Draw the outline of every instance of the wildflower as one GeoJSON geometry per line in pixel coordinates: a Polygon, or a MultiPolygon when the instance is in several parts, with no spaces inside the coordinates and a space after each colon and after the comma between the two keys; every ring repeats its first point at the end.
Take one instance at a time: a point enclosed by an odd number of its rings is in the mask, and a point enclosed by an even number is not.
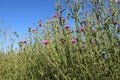
{"type": "Polygon", "coordinates": [[[87,12],[85,12],[86,17],[89,13],[88,10],[87,12]]]}
{"type": "Polygon", "coordinates": [[[64,19],[63,17],[62,22],[65,23],[65,18],[64,19]]]}
{"type": "Polygon", "coordinates": [[[40,21],[38,23],[41,28],[42,26],[42,20],[38,20],[40,21]]]}
{"type": "Polygon", "coordinates": [[[44,45],[45,44],[48,44],[50,42],[47,40],[43,40],[44,45]]]}
{"type": "Polygon", "coordinates": [[[50,21],[51,25],[53,23],[53,19],[51,19],[50,21]]]}
{"type": "Polygon", "coordinates": [[[69,29],[69,26],[64,26],[65,29],[69,29]]]}
{"type": "Polygon", "coordinates": [[[56,10],[60,9],[60,5],[58,4],[55,5],[56,10]]]}
{"type": "Polygon", "coordinates": [[[10,38],[11,43],[12,41],[16,41],[14,40],[16,39],[10,38]]]}
{"type": "Polygon", "coordinates": [[[19,41],[19,43],[24,44],[22,43],[27,43],[27,39],[19,41]]]}
{"type": "Polygon", "coordinates": [[[72,39],[71,41],[72,43],[76,43],[78,41],[76,39],[72,39]]]}
{"type": "Polygon", "coordinates": [[[116,0],[117,3],[120,3],[120,0],[116,0]]]}
{"type": "Polygon", "coordinates": [[[92,30],[92,33],[95,33],[95,30],[92,30]]]}
{"type": "Polygon", "coordinates": [[[37,29],[30,29],[32,30],[30,31],[34,33],[36,30],[37,29]]]}
{"type": "Polygon", "coordinates": [[[84,31],[86,29],[84,27],[80,27],[80,31],[84,31]]]}
{"type": "Polygon", "coordinates": [[[53,16],[55,20],[56,19],[58,18],[58,14],[54,14],[53,16]]]}
{"type": "Polygon", "coordinates": [[[83,23],[87,22],[83,19],[82,22],[83,23]]]}

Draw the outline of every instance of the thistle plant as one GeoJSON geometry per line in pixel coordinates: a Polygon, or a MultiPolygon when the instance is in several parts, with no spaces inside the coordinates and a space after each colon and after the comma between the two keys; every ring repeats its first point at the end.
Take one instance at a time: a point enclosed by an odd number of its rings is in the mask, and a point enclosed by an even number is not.
{"type": "MultiPolygon", "coordinates": [[[[120,78],[120,35],[120,17],[119,19],[120,13],[119,0],[117,2],[114,0],[64,0],[66,1],[58,0],[54,0],[55,2],[55,8],[56,12],[51,18],[47,18],[47,19],[44,25],[42,22],[42,20],[38,21],[38,26],[34,28],[29,28],[28,33],[28,39],[25,39],[18,41],[19,46],[19,50],[16,52],[12,51],[8,53],[4,54],[0,54],[0,79],[3,80],[119,80],[120,78]],[[72,24],[70,23],[74,23],[74,27],[72,24]],[[69,21],[72,20],[72,22],[69,21]]],[[[16,31],[14,34],[17,38],[21,37],[20,36],[19,37],[16,31]]]]}

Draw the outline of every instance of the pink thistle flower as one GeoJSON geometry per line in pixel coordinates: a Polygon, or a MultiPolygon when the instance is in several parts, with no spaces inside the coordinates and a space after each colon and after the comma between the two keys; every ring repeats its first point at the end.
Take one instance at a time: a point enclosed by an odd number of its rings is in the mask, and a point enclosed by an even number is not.
{"type": "Polygon", "coordinates": [[[64,19],[63,17],[62,22],[65,23],[65,18],[64,19]]]}
{"type": "Polygon", "coordinates": [[[49,42],[48,40],[43,40],[43,44],[47,45],[49,42]]]}
{"type": "Polygon", "coordinates": [[[23,43],[27,43],[27,42],[26,38],[24,41],[23,39],[23,43]]]}
{"type": "Polygon", "coordinates": [[[80,31],[84,31],[86,29],[84,27],[80,27],[80,31]]]}
{"type": "Polygon", "coordinates": [[[39,26],[42,27],[42,23],[39,23],[39,26]]]}
{"type": "Polygon", "coordinates": [[[51,19],[50,21],[51,25],[53,23],[53,19],[51,19]]]}
{"type": "Polygon", "coordinates": [[[39,20],[38,23],[39,26],[42,27],[42,20],[39,20]]]}
{"type": "Polygon", "coordinates": [[[64,26],[65,29],[69,29],[71,27],[68,26],[64,26]]]}
{"type": "Polygon", "coordinates": [[[71,41],[73,44],[77,42],[77,40],[76,39],[72,39],[71,41]]]}
{"type": "Polygon", "coordinates": [[[34,33],[36,30],[37,29],[30,29],[32,30],[30,31],[34,33]]]}
{"type": "Polygon", "coordinates": [[[58,18],[58,14],[55,14],[53,15],[54,19],[58,18]]]}
{"type": "Polygon", "coordinates": [[[59,9],[61,7],[59,6],[61,5],[57,4],[55,5],[56,9],[59,9]]]}
{"type": "Polygon", "coordinates": [[[82,21],[84,24],[86,22],[84,18],[82,21]]]}
{"type": "Polygon", "coordinates": [[[10,37],[10,41],[15,41],[15,39],[11,38],[10,37]]]}
{"type": "Polygon", "coordinates": [[[120,0],[116,0],[117,3],[120,3],[120,0]]]}
{"type": "Polygon", "coordinates": [[[26,39],[24,40],[19,41],[19,43],[24,44],[22,43],[27,43],[27,40],[26,39]]]}

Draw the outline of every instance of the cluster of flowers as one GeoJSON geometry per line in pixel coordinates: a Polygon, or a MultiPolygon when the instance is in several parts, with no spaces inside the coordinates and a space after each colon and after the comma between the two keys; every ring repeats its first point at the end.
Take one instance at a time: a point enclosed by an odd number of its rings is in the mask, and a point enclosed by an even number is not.
{"type": "MultiPolygon", "coordinates": [[[[57,13],[53,15],[53,19],[50,20],[50,24],[51,23],[55,20],[58,19],[59,15],[59,13],[58,15],[57,13]]],[[[43,40],[42,43],[46,45],[49,44],[49,40],[43,40]]],[[[42,21],[43,20],[39,20],[38,24],[40,28],[41,27],[43,26],[42,21]]],[[[19,41],[19,43],[27,43],[27,40],[26,39],[24,40],[19,41]]],[[[75,39],[71,39],[71,43],[73,43],[73,44],[77,42],[77,40],[75,39]]],[[[79,29],[80,31],[84,31],[85,29],[85,27],[80,27],[79,29]]],[[[118,24],[118,20],[114,20],[113,23],[114,25],[118,24]]],[[[63,27],[65,28],[64,29],[68,30],[68,29],[71,27],[67,25],[63,27]]],[[[34,28],[30,30],[32,33],[36,32],[36,29],[34,28]]],[[[63,17],[63,23],[65,23],[65,19],[63,17]]],[[[84,23],[87,21],[83,20],[81,21],[84,23]]],[[[120,3],[120,0],[117,0],[118,3],[120,3]]],[[[57,9],[58,7],[60,6],[56,4],[57,9]]],[[[94,32],[94,31],[93,30],[93,32],[94,32]]]]}

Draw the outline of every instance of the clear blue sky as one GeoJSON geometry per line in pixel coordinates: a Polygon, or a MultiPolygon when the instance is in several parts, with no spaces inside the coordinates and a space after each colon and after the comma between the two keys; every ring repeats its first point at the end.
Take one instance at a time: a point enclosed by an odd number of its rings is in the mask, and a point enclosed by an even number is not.
{"type": "MultiPolygon", "coordinates": [[[[48,16],[52,17],[55,12],[55,7],[54,0],[0,0],[0,29],[4,30],[6,28],[10,25],[11,25],[11,28],[7,31],[12,34],[12,32],[16,31],[19,35],[21,39],[25,39],[23,37],[26,32],[27,34],[28,28],[28,27],[32,27],[33,28],[37,26],[38,24],[38,22],[40,19],[44,21],[43,22],[45,21],[47,16],[48,16]],[[2,21],[4,20],[4,25],[2,25],[2,21]],[[35,23],[35,25],[32,24],[35,23]]],[[[0,40],[4,38],[1,37],[1,33],[0,36],[0,40]]],[[[2,41],[1,40],[0,45],[1,45],[0,47],[3,46],[2,44],[1,46],[2,41]]],[[[15,38],[16,40],[16,38],[12,36],[14,40],[15,38]]],[[[5,42],[4,47],[6,43],[7,44],[9,44],[5,42]]],[[[17,46],[17,45],[18,44],[14,45],[17,46]]]]}
{"type": "Polygon", "coordinates": [[[11,31],[16,31],[20,34],[25,33],[28,29],[28,27],[34,27],[33,24],[34,22],[37,25],[38,20],[41,19],[44,21],[44,19],[45,21],[47,16],[51,16],[53,15],[55,11],[54,6],[54,0],[0,0],[0,24],[3,19],[4,21],[4,27],[2,26],[0,26],[0,29],[6,27],[10,24],[11,26],[11,31]]]}

